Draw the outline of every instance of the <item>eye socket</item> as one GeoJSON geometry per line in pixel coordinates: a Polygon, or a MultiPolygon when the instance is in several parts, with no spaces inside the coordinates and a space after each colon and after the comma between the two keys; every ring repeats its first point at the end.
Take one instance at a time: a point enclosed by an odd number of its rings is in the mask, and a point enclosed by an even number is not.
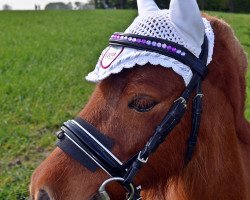
{"type": "Polygon", "coordinates": [[[144,96],[136,96],[129,102],[128,106],[130,109],[134,109],[139,112],[148,112],[158,103],[151,98],[152,97],[144,96]]]}

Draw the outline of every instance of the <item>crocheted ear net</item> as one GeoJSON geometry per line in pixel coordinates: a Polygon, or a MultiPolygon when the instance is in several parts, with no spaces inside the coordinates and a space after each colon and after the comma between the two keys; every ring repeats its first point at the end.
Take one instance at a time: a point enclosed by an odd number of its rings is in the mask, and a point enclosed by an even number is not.
{"type": "MultiPolygon", "coordinates": [[[[107,47],[102,53],[95,68],[86,78],[88,81],[97,82],[101,81],[107,77],[111,74],[116,74],[120,72],[125,68],[131,68],[137,65],[143,66],[148,63],[152,65],[161,65],[162,67],[171,68],[178,74],[182,77],[186,86],[190,81],[193,75],[190,68],[182,63],[174,59],[160,54],[142,50],[138,50],[126,47],[122,51],[122,47],[107,47]],[[107,67],[103,67],[103,63],[108,63],[107,67]]],[[[183,46],[191,52],[197,57],[198,57],[201,51],[201,48],[196,48],[189,44],[189,41],[185,41],[185,39],[180,36],[172,22],[171,22],[169,10],[159,10],[157,11],[150,11],[146,12],[142,15],[139,15],[127,29],[125,33],[135,34],[144,36],[148,36],[168,40],[174,42],[183,46]]],[[[207,65],[211,62],[213,53],[214,41],[214,34],[210,24],[205,18],[202,18],[205,28],[205,33],[208,39],[209,45],[208,60],[207,65]]]]}

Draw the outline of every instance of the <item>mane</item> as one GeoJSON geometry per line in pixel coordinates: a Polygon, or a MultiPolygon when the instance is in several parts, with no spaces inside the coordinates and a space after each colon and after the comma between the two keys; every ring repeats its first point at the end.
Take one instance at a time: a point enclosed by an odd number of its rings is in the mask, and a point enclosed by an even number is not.
{"type": "Polygon", "coordinates": [[[209,67],[209,72],[208,81],[215,87],[219,87],[225,94],[227,98],[230,102],[233,108],[234,112],[234,120],[238,136],[238,137],[243,143],[250,144],[250,127],[249,122],[245,119],[244,115],[246,96],[246,81],[245,79],[248,65],[246,53],[244,51],[239,41],[236,37],[231,27],[224,21],[214,17],[209,16],[205,14],[203,15],[209,20],[214,31],[215,37],[215,41],[213,61],[209,67]]]}

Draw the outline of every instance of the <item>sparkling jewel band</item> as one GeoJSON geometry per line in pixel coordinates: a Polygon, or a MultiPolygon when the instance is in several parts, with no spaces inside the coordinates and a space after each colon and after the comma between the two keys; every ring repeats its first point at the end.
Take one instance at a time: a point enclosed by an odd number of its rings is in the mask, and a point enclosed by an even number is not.
{"type": "Polygon", "coordinates": [[[186,54],[185,52],[170,45],[168,45],[164,43],[157,42],[152,40],[147,40],[143,38],[138,38],[116,34],[113,34],[111,37],[111,39],[113,39],[127,41],[140,44],[156,47],[163,49],[167,50],[165,51],[170,51],[174,53],[178,54],[182,56],[186,56],[186,54]]]}

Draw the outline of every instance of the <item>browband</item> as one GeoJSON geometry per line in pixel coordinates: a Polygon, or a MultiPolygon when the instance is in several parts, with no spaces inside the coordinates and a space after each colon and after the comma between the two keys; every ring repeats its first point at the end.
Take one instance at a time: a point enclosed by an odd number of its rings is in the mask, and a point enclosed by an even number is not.
{"type": "MultiPolygon", "coordinates": [[[[208,72],[208,67],[207,69],[206,63],[199,59],[192,53],[189,50],[182,46],[176,43],[162,39],[152,37],[130,34],[126,34],[118,32],[113,34],[109,40],[109,44],[111,45],[115,45],[132,48],[134,49],[143,50],[149,51],[161,54],[175,59],[184,64],[188,66],[194,71],[198,73],[203,79],[205,78],[208,72]]],[[[208,43],[207,37],[205,35],[204,38],[204,43],[208,43]]],[[[208,49],[206,49],[207,53],[205,54],[208,54],[208,49]]]]}

